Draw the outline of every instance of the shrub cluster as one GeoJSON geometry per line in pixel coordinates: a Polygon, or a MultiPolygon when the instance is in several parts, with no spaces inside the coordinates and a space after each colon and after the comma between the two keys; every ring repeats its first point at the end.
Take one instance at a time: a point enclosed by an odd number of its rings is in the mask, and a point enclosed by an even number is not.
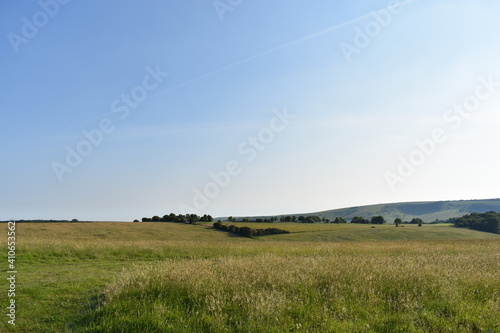
{"type": "Polygon", "coordinates": [[[455,224],[456,227],[467,227],[471,229],[495,233],[500,233],[500,213],[491,211],[484,213],[474,213],[468,214],[456,219],[455,224]]]}
{"type": "Polygon", "coordinates": [[[199,216],[195,214],[189,214],[183,215],[181,214],[177,215],[173,213],[168,214],[170,215],[164,215],[163,217],[155,216],[151,218],[143,217],[141,222],[170,222],[179,223],[194,224],[198,222],[212,222],[213,220],[212,216],[208,215],[199,216]]]}
{"type": "Polygon", "coordinates": [[[289,231],[284,230],[276,228],[259,229],[255,229],[248,227],[240,227],[230,224],[224,224],[220,221],[213,223],[213,227],[217,230],[238,234],[239,235],[245,237],[261,236],[265,235],[284,234],[289,233],[289,231]]]}
{"type": "Polygon", "coordinates": [[[374,216],[369,220],[362,217],[361,217],[356,216],[352,218],[351,223],[366,224],[385,224],[386,222],[386,220],[381,216],[374,216]]]}

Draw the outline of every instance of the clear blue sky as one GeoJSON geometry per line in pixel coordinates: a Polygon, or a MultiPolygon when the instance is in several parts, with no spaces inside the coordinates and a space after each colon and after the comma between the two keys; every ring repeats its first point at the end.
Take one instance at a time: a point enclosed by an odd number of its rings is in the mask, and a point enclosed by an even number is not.
{"type": "Polygon", "coordinates": [[[0,133],[2,189],[0,196],[0,219],[30,219],[131,220],[145,216],[181,213],[186,206],[214,216],[299,213],[385,202],[492,198],[499,198],[500,52],[500,2],[492,0],[407,1],[399,7],[388,7],[388,1],[361,1],[235,0],[207,1],[23,1],[7,0],[0,3],[2,129],[0,133]],[[221,174],[230,163],[232,174],[221,174]],[[219,185],[209,174],[220,174],[219,185]],[[84,135],[93,132],[94,144],[84,135]],[[81,155],[68,158],[69,150],[81,155]],[[420,148],[414,141],[428,143],[420,148]]]}

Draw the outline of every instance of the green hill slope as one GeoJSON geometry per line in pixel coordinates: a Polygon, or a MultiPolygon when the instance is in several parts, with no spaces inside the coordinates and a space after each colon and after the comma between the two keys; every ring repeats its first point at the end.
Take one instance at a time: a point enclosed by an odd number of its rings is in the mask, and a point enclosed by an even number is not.
{"type": "MultiPolygon", "coordinates": [[[[459,217],[472,212],[482,213],[490,211],[500,211],[500,199],[488,199],[484,200],[470,200],[448,201],[410,202],[381,204],[343,208],[310,213],[294,214],[282,214],[285,215],[307,216],[314,215],[328,218],[332,220],[339,216],[349,220],[356,216],[367,218],[374,216],[383,215],[390,224],[396,218],[400,218],[404,221],[409,221],[413,218],[420,218],[427,222],[432,222],[436,220],[446,220],[450,218],[459,217]]],[[[246,217],[252,219],[269,217],[271,216],[259,216],[257,217],[246,217]]]]}
{"type": "Polygon", "coordinates": [[[450,201],[414,202],[383,204],[374,205],[332,210],[307,215],[315,215],[324,216],[331,219],[338,216],[350,219],[355,216],[359,216],[367,218],[372,216],[381,215],[391,222],[398,217],[404,220],[410,220],[413,218],[420,218],[427,222],[435,221],[436,219],[443,220],[454,217],[462,216],[466,214],[474,212],[483,213],[489,211],[500,211],[500,199],[492,199],[488,200],[472,200],[450,201]]]}

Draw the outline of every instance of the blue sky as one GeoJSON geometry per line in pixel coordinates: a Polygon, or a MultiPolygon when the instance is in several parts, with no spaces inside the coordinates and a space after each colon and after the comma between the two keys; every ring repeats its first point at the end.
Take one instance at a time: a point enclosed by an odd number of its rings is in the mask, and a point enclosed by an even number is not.
{"type": "Polygon", "coordinates": [[[4,127],[0,133],[2,188],[0,196],[0,219],[40,219],[125,220],[188,210],[215,216],[299,213],[386,202],[499,198],[500,78],[499,3],[492,0],[406,1],[396,7],[385,1],[230,1],[51,1],[5,1],[0,5],[1,92],[4,127]],[[68,164],[68,151],[79,153],[78,163],[68,164]],[[94,144],[84,133],[94,133],[94,144]]]}

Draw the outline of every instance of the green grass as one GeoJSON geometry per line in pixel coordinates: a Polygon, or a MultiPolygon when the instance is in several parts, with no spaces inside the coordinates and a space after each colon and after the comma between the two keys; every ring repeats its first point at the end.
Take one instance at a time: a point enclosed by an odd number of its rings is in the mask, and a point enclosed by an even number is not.
{"type": "MultiPolygon", "coordinates": [[[[15,332],[334,332],[486,332],[499,324],[500,268],[498,257],[500,250],[500,235],[491,234],[439,225],[394,227],[390,225],[373,228],[365,225],[289,224],[254,224],[256,228],[276,227],[291,231],[291,234],[260,237],[256,239],[241,238],[200,225],[195,226],[167,223],[84,223],[80,224],[17,224],[18,264],[17,323],[15,332]]],[[[0,331],[10,331],[5,319],[0,325],[0,331]]],[[[0,301],[6,305],[6,295],[2,292],[0,301]]],[[[2,234],[6,235],[6,226],[2,224],[2,234]]]]}
{"type": "Polygon", "coordinates": [[[422,227],[415,225],[407,225],[397,228],[393,225],[378,225],[374,227],[368,225],[352,226],[348,225],[337,229],[312,231],[307,231],[300,234],[297,233],[277,235],[272,240],[295,241],[318,241],[323,242],[327,241],[331,242],[346,241],[376,241],[399,240],[438,240],[461,239],[500,239],[500,235],[476,231],[468,230],[461,228],[456,228],[449,225],[426,225],[422,227]]]}
{"type": "Polygon", "coordinates": [[[265,236],[259,237],[260,240],[285,241],[318,241],[322,242],[357,241],[376,241],[399,240],[421,240],[426,239],[430,240],[463,239],[500,239],[500,235],[478,231],[469,230],[464,228],[456,228],[449,224],[439,224],[425,225],[421,227],[417,225],[407,225],[396,227],[392,224],[386,225],[343,224],[313,224],[291,223],[230,223],[239,226],[247,226],[253,228],[270,228],[274,227],[285,230],[290,231],[290,234],[285,234],[275,235],[271,237],[265,236]]]}
{"type": "Polygon", "coordinates": [[[396,218],[400,218],[409,222],[413,218],[421,218],[425,221],[446,220],[450,218],[459,217],[472,212],[483,212],[500,210],[500,199],[490,199],[488,200],[470,200],[448,201],[410,202],[371,205],[345,208],[307,214],[303,215],[317,215],[328,218],[332,220],[339,216],[349,219],[355,216],[375,216],[380,215],[384,216],[386,220],[392,222],[396,218]]]}
{"type": "Polygon", "coordinates": [[[167,260],[161,264],[137,267],[123,277],[108,285],[104,296],[105,304],[92,314],[85,332],[115,332],[126,327],[123,332],[301,332],[480,332],[498,325],[499,311],[497,301],[500,294],[500,284],[496,275],[500,267],[493,252],[499,250],[497,242],[471,241],[458,244],[451,242],[434,247],[426,242],[408,244],[392,243],[387,247],[380,243],[346,244],[339,253],[328,246],[317,246],[315,254],[298,254],[275,253],[280,244],[274,244],[267,253],[240,258],[231,256],[185,261],[167,260]],[[456,245],[463,249],[457,253],[456,245]],[[483,260],[477,261],[480,254],[483,260]]]}

